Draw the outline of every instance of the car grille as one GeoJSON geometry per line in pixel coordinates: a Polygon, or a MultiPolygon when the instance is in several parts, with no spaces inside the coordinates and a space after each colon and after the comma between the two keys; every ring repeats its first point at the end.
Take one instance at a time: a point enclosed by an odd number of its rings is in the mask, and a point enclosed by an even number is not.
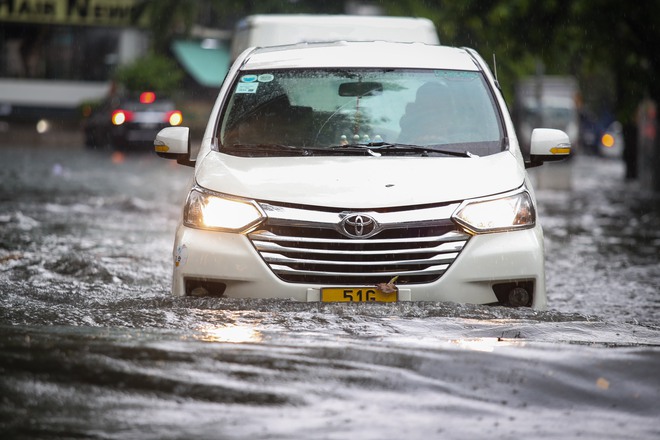
{"type": "Polygon", "coordinates": [[[398,275],[397,284],[416,284],[433,282],[441,277],[457,257],[470,237],[456,226],[449,217],[458,205],[454,204],[432,208],[384,213],[359,211],[378,221],[380,230],[369,238],[349,238],[341,229],[341,219],[352,213],[344,212],[328,212],[261,204],[269,219],[257,230],[250,233],[249,238],[263,259],[274,273],[282,280],[293,283],[309,283],[329,286],[374,284],[387,281],[398,275]]]}

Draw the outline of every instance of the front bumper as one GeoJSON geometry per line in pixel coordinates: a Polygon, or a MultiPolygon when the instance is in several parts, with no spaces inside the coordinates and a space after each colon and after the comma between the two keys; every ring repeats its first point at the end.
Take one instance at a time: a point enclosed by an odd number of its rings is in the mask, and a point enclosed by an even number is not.
{"type": "MultiPolygon", "coordinates": [[[[541,227],[537,224],[533,229],[478,235],[471,237],[456,259],[440,278],[426,284],[413,284],[399,285],[399,301],[443,301],[460,303],[491,304],[499,302],[496,291],[500,288],[521,283],[531,287],[533,296],[532,307],[539,309],[546,309],[543,235],[541,227]]],[[[221,290],[215,293],[234,298],[278,298],[299,301],[320,301],[320,288],[339,286],[285,282],[281,280],[264,261],[246,235],[193,229],[180,225],[177,229],[174,248],[173,293],[182,296],[190,294],[197,284],[212,285],[221,290]]],[[[361,283],[354,283],[350,287],[359,287],[361,283]]]]}

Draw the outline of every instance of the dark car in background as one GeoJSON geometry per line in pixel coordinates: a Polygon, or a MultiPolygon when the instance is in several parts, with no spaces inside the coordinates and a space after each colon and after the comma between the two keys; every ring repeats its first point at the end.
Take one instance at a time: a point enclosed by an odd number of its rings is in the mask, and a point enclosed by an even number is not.
{"type": "Polygon", "coordinates": [[[174,101],[166,97],[161,97],[150,91],[145,91],[137,94],[114,95],[105,100],[92,110],[84,122],[85,145],[89,148],[110,148],[117,150],[151,151],[153,147],[153,141],[157,134],[162,128],[180,125],[183,121],[182,112],[176,108],[174,101]]]}

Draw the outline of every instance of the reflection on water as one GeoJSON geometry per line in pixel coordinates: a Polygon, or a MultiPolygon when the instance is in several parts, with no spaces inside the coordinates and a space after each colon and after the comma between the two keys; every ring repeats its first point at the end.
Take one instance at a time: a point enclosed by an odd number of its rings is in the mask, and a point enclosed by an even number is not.
{"type": "Polygon", "coordinates": [[[240,343],[258,343],[263,341],[263,335],[253,325],[228,325],[219,327],[208,325],[197,329],[198,333],[193,334],[193,338],[206,342],[217,342],[240,343]]]}
{"type": "Polygon", "coordinates": [[[510,346],[525,347],[525,341],[499,338],[480,338],[476,339],[460,339],[450,340],[449,343],[462,349],[485,352],[493,352],[496,348],[510,346]]]}

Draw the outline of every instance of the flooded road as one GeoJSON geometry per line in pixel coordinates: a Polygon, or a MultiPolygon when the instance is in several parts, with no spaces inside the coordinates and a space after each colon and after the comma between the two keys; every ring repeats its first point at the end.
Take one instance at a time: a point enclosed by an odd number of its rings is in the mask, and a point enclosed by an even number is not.
{"type": "Polygon", "coordinates": [[[121,156],[77,149],[3,148],[0,172],[0,437],[10,439],[374,439],[483,438],[506,439],[658,439],[660,433],[660,199],[643,195],[634,184],[623,181],[623,163],[591,157],[577,157],[559,171],[569,176],[557,190],[544,172],[538,172],[537,196],[546,237],[548,310],[544,312],[441,303],[354,305],[322,305],[263,300],[240,301],[214,298],[175,298],[169,295],[173,233],[192,170],[149,155],[121,156]]]}

